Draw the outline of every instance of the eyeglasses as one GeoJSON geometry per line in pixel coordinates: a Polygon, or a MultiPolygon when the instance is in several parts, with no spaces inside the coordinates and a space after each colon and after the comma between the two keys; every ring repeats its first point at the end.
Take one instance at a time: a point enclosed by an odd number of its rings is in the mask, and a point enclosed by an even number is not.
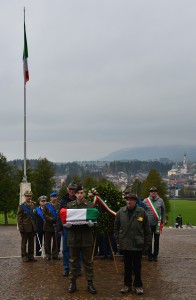
{"type": "Polygon", "coordinates": [[[149,192],[157,192],[157,190],[152,190],[149,192]]]}
{"type": "Polygon", "coordinates": [[[40,202],[46,202],[46,200],[40,200],[40,202]]]}

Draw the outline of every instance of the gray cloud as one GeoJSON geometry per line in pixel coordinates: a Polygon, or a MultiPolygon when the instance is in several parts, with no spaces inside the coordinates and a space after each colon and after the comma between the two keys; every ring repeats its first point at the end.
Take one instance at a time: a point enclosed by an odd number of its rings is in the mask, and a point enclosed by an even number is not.
{"type": "Polygon", "coordinates": [[[0,6],[1,56],[0,85],[1,108],[0,129],[1,145],[0,150],[8,159],[23,158],[23,84],[22,63],[23,41],[23,7],[26,6],[26,24],[29,54],[29,62],[30,80],[27,84],[27,156],[31,158],[46,157],[51,160],[58,161],[99,159],[118,149],[130,147],[158,145],[195,144],[195,128],[196,88],[195,84],[196,72],[196,43],[194,29],[196,25],[196,2],[192,0],[137,1],[121,0],[76,0],[68,1],[60,0],[8,1],[2,0],[0,6]]]}

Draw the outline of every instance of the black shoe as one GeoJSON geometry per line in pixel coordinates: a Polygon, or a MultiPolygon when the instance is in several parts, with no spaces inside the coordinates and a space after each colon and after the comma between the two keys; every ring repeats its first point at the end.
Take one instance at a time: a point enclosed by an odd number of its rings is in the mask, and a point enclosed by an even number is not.
{"type": "Polygon", "coordinates": [[[75,292],[77,290],[76,285],[76,281],[75,280],[71,280],[71,282],[68,289],[68,292],[71,293],[75,292]]]}
{"type": "Polygon", "coordinates": [[[28,262],[30,260],[26,257],[24,257],[22,258],[23,262],[28,262]]]}
{"type": "Polygon", "coordinates": [[[64,270],[63,275],[64,276],[69,276],[69,270],[64,270]]]}
{"type": "Polygon", "coordinates": [[[154,256],[153,259],[154,261],[158,261],[158,257],[156,256],[154,256]]]}
{"type": "Polygon", "coordinates": [[[53,260],[59,260],[61,259],[57,256],[53,257],[53,260]]]}
{"type": "Polygon", "coordinates": [[[150,261],[153,261],[153,257],[148,257],[149,262],[150,261]]]}
{"type": "Polygon", "coordinates": [[[28,258],[28,260],[33,262],[37,262],[38,261],[34,258],[36,257],[30,257],[32,258],[28,258]]]}
{"type": "Polygon", "coordinates": [[[48,255],[45,259],[46,261],[50,261],[51,259],[50,255],[49,257],[48,255]]]}
{"type": "Polygon", "coordinates": [[[97,292],[94,286],[92,281],[88,281],[88,285],[87,290],[92,294],[96,294],[97,292]]]}

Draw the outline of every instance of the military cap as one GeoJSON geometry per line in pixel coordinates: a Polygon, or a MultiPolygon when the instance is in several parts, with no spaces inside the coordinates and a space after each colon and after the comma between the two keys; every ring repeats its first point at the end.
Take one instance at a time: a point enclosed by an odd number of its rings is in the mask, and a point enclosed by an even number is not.
{"type": "Polygon", "coordinates": [[[150,188],[150,192],[155,191],[157,192],[159,190],[154,186],[150,188]]]}
{"type": "Polygon", "coordinates": [[[123,197],[126,199],[129,199],[127,198],[137,200],[138,198],[136,194],[134,193],[125,193],[127,194],[123,197]]]}
{"type": "Polygon", "coordinates": [[[46,200],[47,200],[47,196],[43,195],[38,198],[39,201],[46,200]]]}
{"type": "Polygon", "coordinates": [[[71,182],[68,186],[68,189],[73,189],[77,190],[78,186],[77,184],[72,182],[72,184],[71,182]]]}
{"type": "Polygon", "coordinates": [[[56,197],[57,196],[57,192],[52,192],[50,195],[50,197],[56,197]]]}
{"type": "Polygon", "coordinates": [[[32,196],[33,195],[32,191],[27,191],[29,190],[25,191],[24,196],[32,196]]]}

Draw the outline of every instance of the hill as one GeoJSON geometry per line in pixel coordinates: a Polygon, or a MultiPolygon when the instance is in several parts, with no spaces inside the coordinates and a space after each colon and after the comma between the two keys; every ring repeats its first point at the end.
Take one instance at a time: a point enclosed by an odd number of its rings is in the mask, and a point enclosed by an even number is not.
{"type": "Polygon", "coordinates": [[[184,153],[186,153],[187,159],[189,161],[196,161],[196,146],[181,146],[177,145],[179,146],[170,146],[160,147],[156,146],[148,147],[126,148],[113,152],[102,158],[100,160],[104,161],[125,160],[137,160],[144,161],[155,160],[159,160],[162,158],[166,158],[170,160],[171,161],[182,161],[183,159],[184,153]]]}

